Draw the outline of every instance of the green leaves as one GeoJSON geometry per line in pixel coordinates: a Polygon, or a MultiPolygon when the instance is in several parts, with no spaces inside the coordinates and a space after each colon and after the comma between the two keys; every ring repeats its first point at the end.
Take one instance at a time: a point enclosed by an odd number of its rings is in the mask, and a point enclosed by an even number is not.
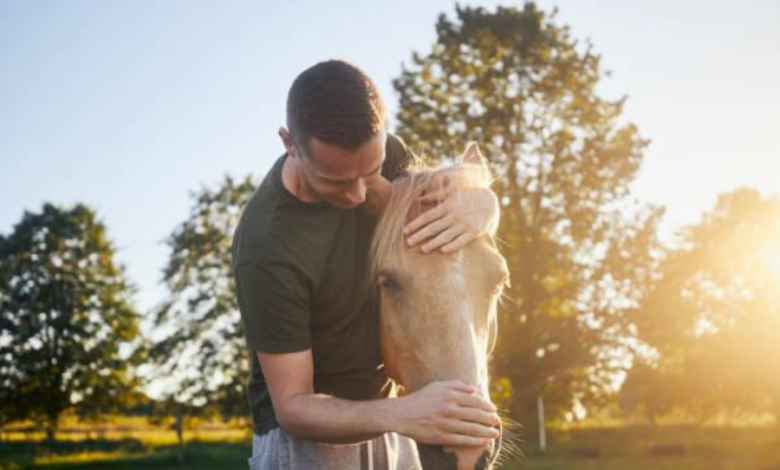
{"type": "Polygon", "coordinates": [[[669,251],[661,266],[660,274],[652,283],[648,294],[634,314],[639,336],[659,353],[629,375],[627,388],[623,394],[629,409],[643,403],[649,416],[654,417],[675,408],[704,414],[723,409],[758,412],[780,410],[780,380],[777,373],[780,368],[780,199],[763,196],[753,189],[740,189],[720,195],[715,208],[703,216],[700,222],[681,231],[677,246],[669,251]],[[678,392],[659,404],[659,397],[642,395],[643,388],[661,388],[673,381],[678,392]]]}
{"type": "Polygon", "coordinates": [[[599,96],[595,89],[603,75],[600,59],[590,44],[580,44],[570,36],[569,28],[557,22],[557,12],[546,13],[529,1],[522,9],[500,7],[491,12],[482,8],[456,7],[454,20],[442,14],[436,24],[437,41],[427,54],[415,53],[393,84],[399,95],[398,132],[410,146],[433,160],[445,160],[458,154],[466,141],[478,141],[497,177],[494,186],[504,204],[500,232],[512,274],[512,288],[501,314],[499,344],[493,372],[513,383],[512,407],[516,415],[534,414],[537,394],[546,394],[545,403],[558,410],[568,409],[577,397],[584,399],[606,393],[603,376],[614,376],[626,366],[603,358],[607,352],[625,348],[621,341],[629,328],[623,314],[640,294],[637,284],[654,260],[642,255],[656,246],[655,229],[661,211],[629,203],[629,185],[638,171],[646,144],[633,124],[620,122],[624,98],[610,100],[599,96]]]}
{"type": "Polygon", "coordinates": [[[130,303],[133,287],[126,281],[122,267],[113,262],[114,248],[106,238],[105,228],[88,207],[77,203],[71,210],[45,203],[40,213],[26,213],[10,235],[0,238],[0,385],[0,414],[7,412],[14,417],[46,421],[51,438],[55,435],[57,419],[63,411],[72,410],[85,417],[113,409],[128,399],[136,383],[129,370],[138,363],[136,354],[122,354],[120,347],[130,348],[137,337],[139,316],[130,303]]]}
{"type": "Polygon", "coordinates": [[[244,384],[249,373],[248,357],[230,270],[232,235],[243,207],[254,189],[250,176],[238,182],[227,175],[217,189],[204,188],[192,195],[194,202],[189,217],[176,228],[167,240],[170,251],[169,261],[164,270],[164,279],[169,291],[169,297],[152,313],[155,330],[151,355],[155,368],[153,380],[164,381],[167,397],[191,406],[203,408],[219,408],[232,416],[247,414],[244,384]]]}

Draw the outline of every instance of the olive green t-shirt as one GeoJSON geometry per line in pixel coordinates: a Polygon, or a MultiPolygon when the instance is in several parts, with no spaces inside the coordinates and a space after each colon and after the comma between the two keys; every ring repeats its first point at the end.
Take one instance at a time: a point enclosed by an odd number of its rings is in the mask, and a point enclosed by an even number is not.
{"type": "MultiPolygon", "coordinates": [[[[379,352],[379,312],[375,289],[365,289],[370,242],[376,220],[362,208],[340,209],[321,203],[305,203],[288,192],[282,182],[283,155],[277,161],[250,198],[243,211],[232,242],[232,266],[239,308],[251,359],[251,372],[247,393],[256,434],[263,434],[279,426],[255,351],[283,353],[312,349],[315,393],[323,393],[351,400],[362,400],[387,397],[392,384],[384,371],[379,352]]],[[[406,168],[413,155],[399,138],[388,134],[382,174],[391,181],[406,168]]]]}

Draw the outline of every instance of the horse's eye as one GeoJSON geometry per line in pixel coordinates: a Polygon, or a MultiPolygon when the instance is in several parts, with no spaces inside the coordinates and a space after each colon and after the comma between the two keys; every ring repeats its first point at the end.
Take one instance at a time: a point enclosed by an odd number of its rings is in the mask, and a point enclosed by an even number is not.
{"type": "Polygon", "coordinates": [[[391,274],[385,271],[381,271],[378,275],[378,282],[381,287],[387,291],[395,291],[400,290],[400,286],[395,279],[391,274]]]}

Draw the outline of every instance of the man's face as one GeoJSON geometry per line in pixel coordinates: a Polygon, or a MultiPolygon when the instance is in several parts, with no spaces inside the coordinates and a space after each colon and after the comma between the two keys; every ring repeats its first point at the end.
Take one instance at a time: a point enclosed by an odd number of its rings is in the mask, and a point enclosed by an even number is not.
{"type": "Polygon", "coordinates": [[[312,137],[309,142],[310,152],[304,157],[299,159],[302,174],[313,192],[326,203],[339,208],[348,209],[357,207],[365,202],[367,190],[381,175],[381,170],[385,157],[386,132],[382,131],[370,139],[366,144],[354,151],[346,150],[338,146],[326,143],[312,137]]]}

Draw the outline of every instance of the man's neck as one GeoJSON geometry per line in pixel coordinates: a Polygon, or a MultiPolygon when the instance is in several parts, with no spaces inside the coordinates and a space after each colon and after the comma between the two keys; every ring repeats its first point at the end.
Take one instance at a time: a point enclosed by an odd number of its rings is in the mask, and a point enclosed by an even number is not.
{"type": "Polygon", "coordinates": [[[292,158],[288,155],[284,160],[282,170],[282,182],[285,188],[289,192],[298,199],[304,202],[321,202],[321,199],[312,192],[301,173],[300,164],[297,158],[292,158]]]}

